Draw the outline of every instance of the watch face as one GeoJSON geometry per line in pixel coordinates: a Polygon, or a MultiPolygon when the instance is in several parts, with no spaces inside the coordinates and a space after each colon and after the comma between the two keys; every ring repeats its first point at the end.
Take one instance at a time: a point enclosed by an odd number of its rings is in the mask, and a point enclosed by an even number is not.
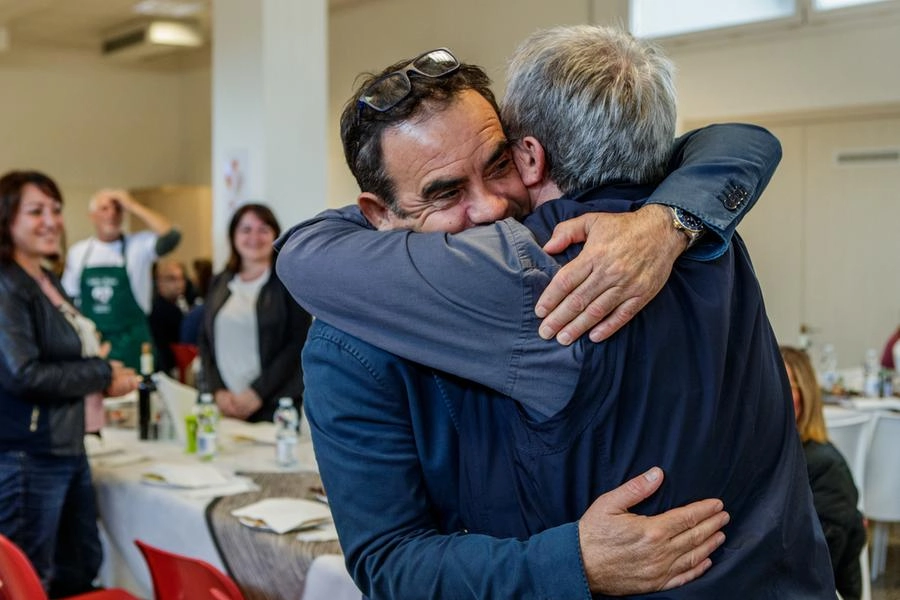
{"type": "Polygon", "coordinates": [[[696,232],[702,231],[704,227],[702,221],[697,217],[692,214],[687,212],[680,208],[675,208],[675,214],[678,219],[686,229],[696,232]]]}

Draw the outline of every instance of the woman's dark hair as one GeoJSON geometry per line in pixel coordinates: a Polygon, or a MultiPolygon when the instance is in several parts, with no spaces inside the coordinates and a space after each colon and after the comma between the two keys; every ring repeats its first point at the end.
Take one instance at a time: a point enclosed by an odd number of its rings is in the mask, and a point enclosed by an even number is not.
{"type": "MultiPolygon", "coordinates": [[[[249,212],[253,213],[268,226],[273,229],[276,238],[281,234],[280,226],[274,214],[270,208],[262,204],[256,203],[250,203],[240,206],[234,213],[229,224],[229,241],[231,252],[229,259],[226,265],[226,269],[237,274],[241,270],[242,264],[242,260],[236,249],[235,242],[235,234],[239,223],[243,216],[249,212]]],[[[271,254],[274,261],[274,247],[271,254]]]]}
{"type": "Polygon", "coordinates": [[[30,170],[9,171],[0,178],[0,264],[9,264],[13,261],[14,247],[11,230],[12,223],[18,212],[24,187],[28,184],[33,184],[44,193],[62,204],[63,200],[61,193],[56,183],[49,177],[41,172],[30,170]]]}

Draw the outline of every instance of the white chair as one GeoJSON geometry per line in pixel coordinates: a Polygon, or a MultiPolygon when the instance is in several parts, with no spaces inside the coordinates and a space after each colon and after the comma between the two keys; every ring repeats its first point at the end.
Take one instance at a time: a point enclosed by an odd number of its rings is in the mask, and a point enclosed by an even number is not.
{"type": "MultiPolygon", "coordinates": [[[[826,424],[830,441],[844,457],[848,464],[859,494],[858,508],[864,512],[865,478],[866,463],[874,422],[874,414],[843,410],[837,411],[826,411],[826,424]]],[[[863,548],[860,554],[860,562],[862,583],[861,600],[871,600],[870,568],[868,556],[868,542],[863,548]]]]}
{"type": "Polygon", "coordinates": [[[880,412],[875,415],[871,442],[866,465],[865,490],[865,514],[874,525],[872,544],[873,549],[871,577],[874,582],[885,570],[890,523],[900,521],[900,471],[897,467],[897,458],[900,454],[900,415],[886,412],[880,412]]]}
{"type": "Polygon", "coordinates": [[[362,595],[345,568],[343,557],[338,555],[320,555],[313,560],[307,573],[302,600],[360,600],[362,595]]]}
{"type": "Polygon", "coordinates": [[[856,486],[859,492],[859,507],[861,511],[864,507],[864,487],[866,462],[874,417],[872,413],[849,411],[841,411],[840,413],[826,412],[826,424],[829,439],[832,443],[844,457],[850,469],[856,486]]]}

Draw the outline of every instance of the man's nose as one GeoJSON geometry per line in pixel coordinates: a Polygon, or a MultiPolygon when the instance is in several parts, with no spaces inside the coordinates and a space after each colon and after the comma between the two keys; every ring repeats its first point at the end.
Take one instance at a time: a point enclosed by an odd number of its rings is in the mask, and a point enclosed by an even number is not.
{"type": "Polygon", "coordinates": [[[467,211],[467,215],[470,221],[475,224],[486,224],[495,222],[506,217],[509,209],[509,203],[507,199],[499,195],[486,192],[473,199],[470,203],[467,211]]]}

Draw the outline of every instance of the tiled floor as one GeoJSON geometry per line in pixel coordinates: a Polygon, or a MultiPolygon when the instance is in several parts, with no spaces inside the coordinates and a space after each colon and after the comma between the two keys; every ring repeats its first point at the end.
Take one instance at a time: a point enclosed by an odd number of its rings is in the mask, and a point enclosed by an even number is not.
{"type": "Polygon", "coordinates": [[[894,524],[891,529],[891,534],[887,556],[885,573],[879,577],[877,581],[872,584],[872,600],[900,600],[900,525],[894,524]]]}

